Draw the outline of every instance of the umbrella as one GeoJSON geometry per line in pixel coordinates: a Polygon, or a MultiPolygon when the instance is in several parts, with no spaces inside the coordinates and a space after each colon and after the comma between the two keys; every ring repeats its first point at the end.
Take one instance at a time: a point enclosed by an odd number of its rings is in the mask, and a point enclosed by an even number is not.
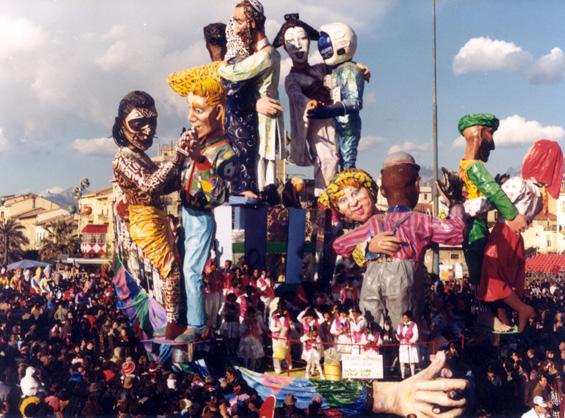
{"type": "Polygon", "coordinates": [[[25,269],[29,269],[39,267],[45,267],[49,265],[49,263],[41,262],[33,260],[24,259],[17,262],[12,263],[7,266],[7,270],[13,270],[18,268],[25,269]]]}

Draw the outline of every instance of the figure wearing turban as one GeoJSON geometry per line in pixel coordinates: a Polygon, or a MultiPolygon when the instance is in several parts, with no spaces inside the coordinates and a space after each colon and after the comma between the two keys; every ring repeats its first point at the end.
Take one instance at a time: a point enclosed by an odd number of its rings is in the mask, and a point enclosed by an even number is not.
{"type": "MultiPolygon", "coordinates": [[[[525,267],[524,242],[521,233],[514,232],[501,216],[489,235],[485,250],[479,286],[479,299],[485,302],[504,301],[509,307],[518,312],[519,321],[516,328],[519,333],[524,330],[529,318],[534,315],[534,309],[520,300],[525,284],[525,267]]],[[[563,154],[558,142],[542,139],[535,142],[524,157],[521,176],[511,177],[502,184],[501,189],[515,206],[519,214],[526,216],[529,224],[544,208],[544,195],[547,193],[558,200],[563,173],[563,154]]],[[[474,216],[487,213],[494,206],[485,196],[465,201],[465,209],[468,215],[474,216]]],[[[512,331],[505,309],[498,309],[498,317],[506,327],[501,327],[495,331],[512,331]]]]}
{"type": "MultiPolygon", "coordinates": [[[[464,184],[464,194],[467,199],[471,199],[484,196],[493,204],[512,229],[517,232],[524,230],[527,224],[527,218],[519,213],[510,200],[502,190],[500,186],[490,174],[484,164],[488,159],[491,151],[495,149],[493,136],[499,125],[499,121],[493,114],[470,114],[462,117],[458,124],[459,133],[464,136],[466,143],[466,149],[462,160],[459,165],[459,176],[464,184]]],[[[471,282],[476,285],[480,279],[482,261],[488,234],[488,230],[485,213],[471,219],[467,232],[467,236],[464,246],[464,252],[471,282]]]]}

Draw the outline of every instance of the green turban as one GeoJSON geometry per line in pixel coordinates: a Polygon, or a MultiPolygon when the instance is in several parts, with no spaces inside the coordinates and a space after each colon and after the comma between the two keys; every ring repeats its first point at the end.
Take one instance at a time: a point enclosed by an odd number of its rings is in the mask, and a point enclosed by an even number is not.
{"type": "Polygon", "coordinates": [[[464,130],[470,127],[475,126],[485,126],[494,128],[495,132],[497,130],[499,125],[499,121],[495,115],[483,113],[478,114],[469,114],[462,117],[459,121],[458,125],[458,129],[461,135],[463,135],[464,130]]]}

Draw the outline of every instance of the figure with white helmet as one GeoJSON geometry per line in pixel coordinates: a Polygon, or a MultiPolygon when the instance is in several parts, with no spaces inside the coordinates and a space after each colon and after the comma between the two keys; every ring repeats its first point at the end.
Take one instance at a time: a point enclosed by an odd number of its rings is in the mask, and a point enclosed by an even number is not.
{"type": "Polygon", "coordinates": [[[330,72],[329,85],[331,92],[332,103],[327,105],[313,99],[308,105],[308,119],[325,119],[331,117],[335,118],[335,126],[340,158],[340,164],[342,169],[354,168],[356,166],[357,150],[361,134],[361,123],[360,112],[362,107],[364,84],[364,72],[352,60],[357,48],[357,37],[353,29],[342,23],[337,22],[321,26],[318,43],[318,48],[321,55],[330,72]]]}

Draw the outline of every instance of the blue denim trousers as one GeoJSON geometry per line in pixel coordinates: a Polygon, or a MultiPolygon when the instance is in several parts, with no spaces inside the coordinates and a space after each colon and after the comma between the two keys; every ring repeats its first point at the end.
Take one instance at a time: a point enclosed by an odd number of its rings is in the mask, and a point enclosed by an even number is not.
{"type": "Polygon", "coordinates": [[[182,207],[182,222],[185,236],[184,243],[184,249],[183,270],[186,299],[187,325],[190,327],[203,329],[206,325],[205,305],[203,275],[203,271],[212,245],[215,233],[215,222],[212,211],[182,207]]]}

